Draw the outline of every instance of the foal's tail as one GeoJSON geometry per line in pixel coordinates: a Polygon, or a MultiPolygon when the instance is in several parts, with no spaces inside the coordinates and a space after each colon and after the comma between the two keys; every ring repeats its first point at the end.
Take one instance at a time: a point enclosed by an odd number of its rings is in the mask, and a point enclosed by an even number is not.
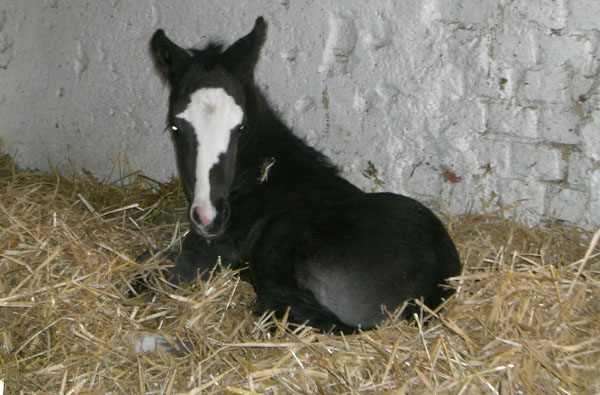
{"type": "Polygon", "coordinates": [[[293,290],[282,287],[275,287],[275,288],[263,290],[257,299],[257,310],[261,313],[267,311],[274,311],[276,318],[282,318],[288,309],[290,309],[288,318],[289,322],[301,324],[302,322],[323,332],[350,334],[356,333],[359,328],[345,324],[332,312],[320,304],[310,290],[293,290]]]}

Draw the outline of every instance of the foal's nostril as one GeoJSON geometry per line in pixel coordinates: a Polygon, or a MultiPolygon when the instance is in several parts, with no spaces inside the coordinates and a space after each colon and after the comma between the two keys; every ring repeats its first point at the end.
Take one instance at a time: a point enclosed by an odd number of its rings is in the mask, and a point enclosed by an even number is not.
{"type": "Polygon", "coordinates": [[[190,210],[190,219],[195,226],[200,227],[204,227],[209,226],[212,222],[212,220],[208,217],[202,213],[202,211],[199,206],[192,206],[190,210]]]}
{"type": "Polygon", "coordinates": [[[201,224],[200,216],[199,215],[195,209],[192,209],[190,213],[191,215],[191,220],[194,224],[199,225],[201,224]]]}

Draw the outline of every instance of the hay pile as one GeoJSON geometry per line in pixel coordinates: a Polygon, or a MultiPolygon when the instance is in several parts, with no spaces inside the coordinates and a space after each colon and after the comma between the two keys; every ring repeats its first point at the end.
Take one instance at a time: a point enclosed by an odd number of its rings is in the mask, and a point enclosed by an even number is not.
{"type": "Polygon", "coordinates": [[[352,393],[365,392],[430,393],[600,393],[600,252],[592,235],[556,225],[546,229],[529,229],[502,217],[502,213],[446,219],[466,266],[462,275],[454,280],[459,292],[425,324],[426,316],[410,326],[392,314],[379,330],[343,337],[321,335],[306,327],[292,331],[269,316],[255,317],[249,313],[254,292],[231,270],[215,275],[211,281],[174,290],[159,283],[157,293],[130,299],[123,296],[131,279],[144,271],[134,258],[147,248],[176,245],[186,227],[177,223],[185,214],[186,203],[175,183],[164,185],[128,172],[125,161],[116,161],[115,171],[123,175],[122,180],[110,184],[86,174],[67,177],[16,170],[8,156],[0,157],[0,386],[7,393],[237,393],[352,393]],[[158,332],[170,340],[193,345],[184,357],[163,352],[135,353],[131,339],[158,332]]]}

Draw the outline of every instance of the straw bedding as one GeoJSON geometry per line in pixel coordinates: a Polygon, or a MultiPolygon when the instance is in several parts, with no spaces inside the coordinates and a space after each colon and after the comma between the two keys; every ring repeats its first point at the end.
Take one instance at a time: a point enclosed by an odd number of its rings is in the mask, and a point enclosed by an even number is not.
{"type": "MultiPolygon", "coordinates": [[[[153,293],[127,299],[128,283],[147,269],[134,262],[137,255],[149,248],[167,248],[178,243],[185,229],[185,201],[176,183],[160,184],[128,170],[126,161],[116,159],[114,172],[122,178],[110,184],[83,172],[66,178],[55,172],[44,174],[17,170],[8,155],[0,158],[0,393],[206,393],[471,393],[600,393],[600,262],[597,235],[554,224],[544,228],[528,228],[504,217],[506,212],[444,218],[466,264],[462,275],[452,280],[458,291],[438,312],[426,312],[412,324],[398,318],[398,312],[391,312],[380,329],[345,337],[316,333],[310,328],[293,328],[269,316],[252,316],[253,290],[248,284],[239,281],[239,273],[225,270],[209,280],[175,290],[159,280],[153,293]],[[160,334],[170,342],[187,345],[183,356],[163,351],[137,352],[133,343],[143,335],[160,334]]],[[[168,265],[157,257],[150,266],[168,265]]]]}

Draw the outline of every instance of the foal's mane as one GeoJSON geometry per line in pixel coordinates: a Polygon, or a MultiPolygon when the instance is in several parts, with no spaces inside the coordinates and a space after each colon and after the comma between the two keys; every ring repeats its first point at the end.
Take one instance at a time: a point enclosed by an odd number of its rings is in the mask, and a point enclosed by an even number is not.
{"type": "Polygon", "coordinates": [[[211,68],[215,66],[219,61],[220,56],[223,52],[223,44],[216,42],[209,42],[205,48],[201,49],[191,48],[187,51],[192,54],[192,61],[200,61],[204,64],[211,68]]]}
{"type": "Polygon", "coordinates": [[[331,161],[328,157],[308,144],[305,140],[294,134],[291,128],[284,124],[283,122],[273,109],[261,89],[254,81],[247,81],[245,84],[247,103],[248,108],[251,108],[254,114],[248,114],[249,125],[251,129],[259,128],[258,133],[264,133],[264,139],[261,139],[261,144],[265,145],[267,149],[271,149],[290,155],[284,159],[291,160],[295,160],[306,166],[314,169],[319,168],[332,175],[337,175],[340,171],[331,161]]]}

